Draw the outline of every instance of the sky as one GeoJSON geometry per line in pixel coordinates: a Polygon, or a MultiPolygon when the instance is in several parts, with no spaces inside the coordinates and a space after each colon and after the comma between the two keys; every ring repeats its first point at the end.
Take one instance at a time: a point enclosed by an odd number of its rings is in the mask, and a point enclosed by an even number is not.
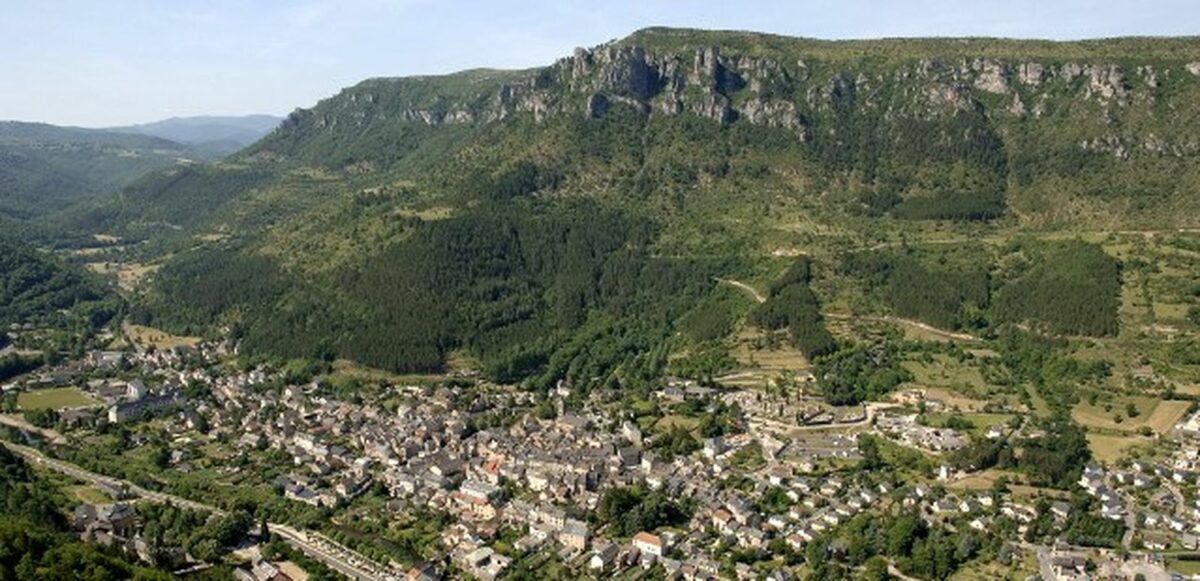
{"type": "Polygon", "coordinates": [[[980,36],[1068,39],[1137,35],[1200,35],[1200,7],[1195,0],[849,0],[819,2],[811,0],[585,0],[494,0],[0,0],[0,118],[94,127],[154,121],[172,116],[282,114],[306,106],[368,77],[446,73],[475,67],[524,68],[548,64],[579,46],[593,46],[651,25],[748,30],[827,39],[926,36],[980,36]]]}

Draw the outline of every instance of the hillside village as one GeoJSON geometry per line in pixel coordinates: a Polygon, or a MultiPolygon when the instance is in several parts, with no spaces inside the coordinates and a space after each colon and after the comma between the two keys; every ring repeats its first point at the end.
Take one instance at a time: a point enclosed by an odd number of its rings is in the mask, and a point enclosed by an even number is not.
{"type": "MultiPolygon", "coordinates": [[[[562,383],[547,402],[556,409],[535,413],[536,398],[529,392],[463,375],[454,384],[471,387],[469,399],[446,385],[395,385],[385,391],[394,408],[365,398],[341,399],[319,383],[292,383],[265,367],[237,370],[223,364],[232,354],[228,346],[205,343],[171,350],[98,352],[2,385],[5,395],[72,384],[98,403],[60,411],[47,430],[69,440],[118,425],[130,432],[135,450],[162,436],[169,450],[166,471],[195,471],[215,447],[224,458],[270,454],[286,462],[269,483],[286,501],[337,511],[353,507],[360,495],[384,493],[387,513],[443,514],[450,518],[420,563],[379,563],[385,577],[435,577],[459,570],[479,579],[503,578],[526,555],[546,555],[579,574],[609,576],[648,568],[685,579],[760,576],[749,563],[729,560],[730,552],[767,554],[782,550],[799,555],[860,515],[915,514],[930,528],[964,529],[1000,539],[1002,555],[1011,562],[1034,562],[1044,579],[1106,578],[1133,570],[1168,578],[1160,552],[1200,547],[1200,414],[1193,413],[1168,434],[1163,447],[1174,451],[1151,459],[1088,465],[1078,480],[1087,502],[1065,496],[1020,494],[1002,484],[982,489],[956,487],[974,474],[938,460],[972,441],[964,431],[923,425],[915,409],[945,405],[915,389],[897,394],[892,403],[814,413],[818,400],[769,403],[774,396],[674,380],[653,395],[664,405],[724,411],[731,423],[679,454],[661,446],[603,389],[579,398],[562,383]],[[614,490],[659,495],[679,513],[638,531],[598,517],[614,490]],[[1123,525],[1120,543],[1100,550],[1059,540],[1046,545],[1022,541],[1031,531],[1062,531],[1078,511],[1123,525]],[[936,468],[926,477],[902,478],[900,474],[857,469],[877,460],[882,443],[913,451],[936,468]]],[[[137,546],[136,505],[81,505],[76,512],[84,538],[101,543],[99,531],[137,546]]],[[[996,441],[1037,435],[1032,424],[1014,421],[975,436],[996,441]]],[[[788,579],[787,565],[770,570],[770,578],[788,579]]],[[[836,541],[826,548],[836,558],[848,549],[836,541]]],[[[260,561],[256,572],[277,571],[269,561],[260,561]]]]}

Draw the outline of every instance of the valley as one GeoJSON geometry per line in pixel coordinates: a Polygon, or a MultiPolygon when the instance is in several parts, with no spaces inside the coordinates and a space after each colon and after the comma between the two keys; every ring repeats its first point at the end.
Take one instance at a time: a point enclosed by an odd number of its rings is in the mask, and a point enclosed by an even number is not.
{"type": "Polygon", "coordinates": [[[134,131],[85,133],[96,149],[47,135],[18,143],[29,159],[67,150],[99,167],[75,190],[22,177],[0,156],[0,355],[4,488],[21,506],[0,506],[73,551],[100,551],[98,537],[119,547],[95,559],[117,575],[191,572],[216,578],[300,569],[313,579],[494,578],[1065,579],[1085,575],[1168,579],[1200,558],[1200,152],[1191,123],[1200,112],[1200,45],[1184,38],[1126,38],[1070,42],[969,39],[814,40],[753,33],[649,28],[534,69],[366,80],[301,110],[219,159],[187,159],[196,150],[134,131]]]}

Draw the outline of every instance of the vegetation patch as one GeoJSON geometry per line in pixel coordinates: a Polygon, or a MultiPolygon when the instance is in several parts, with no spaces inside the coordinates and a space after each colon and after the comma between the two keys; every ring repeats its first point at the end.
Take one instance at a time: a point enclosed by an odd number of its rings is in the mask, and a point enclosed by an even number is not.
{"type": "Polygon", "coordinates": [[[793,344],[809,359],[833,352],[837,347],[836,342],[824,325],[818,299],[809,287],[812,275],[812,267],[808,257],[801,257],[792,264],[782,278],[772,283],[767,299],[751,313],[751,319],[758,327],[772,331],[786,328],[793,344]]]}
{"type": "Polygon", "coordinates": [[[1054,333],[1071,335],[1112,336],[1118,332],[1118,310],[1121,281],[1119,264],[1096,245],[1078,241],[1020,245],[1010,256],[1004,268],[1012,273],[1002,278],[1012,281],[997,291],[995,314],[998,320],[1017,323],[1030,322],[1054,333]]]}

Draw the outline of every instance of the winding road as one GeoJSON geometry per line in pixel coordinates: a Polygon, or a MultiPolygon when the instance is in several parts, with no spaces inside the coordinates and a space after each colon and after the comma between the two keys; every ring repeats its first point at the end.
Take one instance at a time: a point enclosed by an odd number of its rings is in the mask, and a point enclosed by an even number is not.
{"type": "MultiPolygon", "coordinates": [[[[363,581],[389,581],[401,577],[360,554],[319,534],[302,531],[283,524],[268,523],[269,530],[297,549],[351,579],[363,581]]],[[[0,444],[34,464],[62,473],[85,482],[115,487],[124,487],[132,495],[159,503],[167,503],[193,510],[207,511],[217,514],[226,514],[222,509],[173,495],[148,490],[129,482],[88,471],[74,464],[51,458],[36,449],[7,442],[0,444]]]]}

